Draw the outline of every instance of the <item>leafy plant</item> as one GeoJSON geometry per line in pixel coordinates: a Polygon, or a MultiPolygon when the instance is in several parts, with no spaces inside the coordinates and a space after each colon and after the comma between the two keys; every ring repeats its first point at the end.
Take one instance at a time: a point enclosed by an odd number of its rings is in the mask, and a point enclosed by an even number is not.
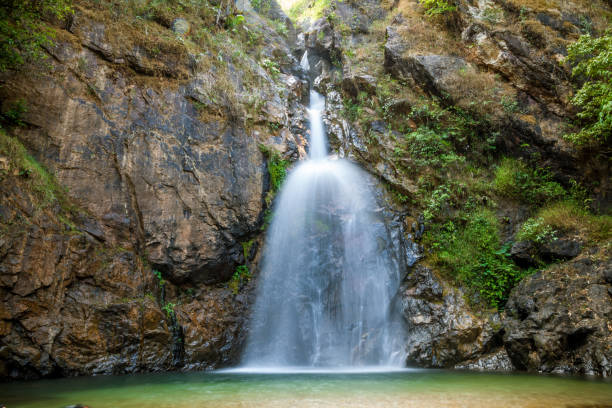
{"type": "Polygon", "coordinates": [[[421,5],[426,9],[425,14],[429,16],[433,16],[448,13],[456,10],[456,6],[448,1],[446,0],[418,0],[421,5]]]}
{"type": "Polygon", "coordinates": [[[543,217],[538,217],[536,218],[531,218],[524,222],[521,229],[517,235],[517,239],[523,241],[527,240],[540,244],[557,239],[556,234],[558,233],[551,226],[545,223],[543,217]]]}
{"type": "Polygon", "coordinates": [[[495,170],[495,178],[493,182],[493,186],[498,193],[504,196],[517,199],[524,202],[533,204],[550,202],[561,198],[566,195],[566,192],[560,184],[552,180],[552,174],[546,169],[533,169],[527,166],[524,162],[506,157],[495,170]]]}
{"type": "Polygon", "coordinates": [[[438,216],[443,208],[448,204],[451,198],[451,193],[449,187],[445,184],[439,186],[433,191],[425,209],[423,213],[425,220],[431,220],[438,216]]]}
{"type": "Polygon", "coordinates": [[[447,221],[443,224],[433,224],[425,234],[424,243],[433,249],[431,259],[436,266],[472,291],[473,300],[480,298],[486,306],[498,308],[503,306],[511,290],[529,271],[522,270],[513,263],[509,255],[509,245],[501,245],[499,235],[499,225],[494,213],[490,210],[485,208],[477,208],[471,211],[462,212],[455,218],[447,221]]]}
{"type": "Polygon", "coordinates": [[[603,36],[596,38],[588,34],[581,36],[577,42],[569,46],[567,60],[574,65],[572,75],[583,82],[582,86],[577,92],[572,101],[580,110],[578,117],[583,128],[578,132],[566,135],[567,139],[579,146],[592,145],[605,145],[609,140],[612,133],[612,74],[612,31],[608,30],[603,36]]]}
{"type": "Polygon", "coordinates": [[[237,294],[242,284],[249,281],[251,277],[251,274],[248,267],[245,265],[239,265],[236,269],[228,285],[234,294],[237,294]]]}
{"type": "Polygon", "coordinates": [[[42,59],[47,57],[42,47],[51,46],[55,35],[54,30],[43,22],[43,18],[50,18],[63,19],[72,12],[70,0],[6,0],[1,3],[0,8],[0,72],[10,69],[17,69],[25,63],[42,59]]]}
{"type": "Polygon", "coordinates": [[[153,274],[155,275],[161,288],[162,287],[164,286],[166,282],[164,278],[163,279],[162,274],[161,272],[157,270],[153,270],[153,274]]]}
{"type": "Polygon", "coordinates": [[[262,60],[262,65],[270,74],[273,79],[278,79],[280,72],[279,66],[277,62],[266,58],[262,60]]]}
{"type": "Polygon", "coordinates": [[[501,100],[500,102],[505,112],[509,114],[516,113],[521,111],[518,101],[517,102],[514,98],[507,96],[502,96],[501,100]]]}
{"type": "Polygon", "coordinates": [[[271,190],[275,193],[279,190],[286,177],[287,173],[287,169],[290,163],[286,160],[282,158],[280,154],[275,150],[266,148],[265,146],[261,145],[260,150],[269,157],[268,158],[267,164],[269,176],[270,176],[271,190]]]}
{"type": "Polygon", "coordinates": [[[250,2],[252,6],[257,12],[265,14],[270,10],[271,4],[271,0],[250,0],[250,2]]]}
{"type": "Polygon", "coordinates": [[[5,112],[0,114],[0,119],[10,125],[23,126],[24,124],[23,120],[23,115],[28,111],[26,102],[24,99],[20,99],[10,104],[8,104],[8,108],[5,112]]]}
{"type": "Polygon", "coordinates": [[[163,312],[164,310],[168,318],[173,318],[175,315],[175,310],[176,304],[171,302],[167,302],[162,308],[163,312]]]}
{"type": "Polygon", "coordinates": [[[274,27],[275,31],[279,34],[284,37],[288,37],[289,33],[289,28],[288,30],[287,26],[284,21],[276,19],[271,20],[271,22],[274,27]]]}
{"type": "Polygon", "coordinates": [[[445,167],[451,164],[464,160],[454,152],[448,133],[444,132],[437,132],[427,127],[420,127],[414,131],[407,133],[404,137],[407,150],[412,160],[416,166],[421,167],[434,166],[445,167]]]}
{"type": "Polygon", "coordinates": [[[229,30],[236,31],[238,27],[242,26],[245,22],[245,18],[242,14],[238,14],[236,15],[231,15],[226,18],[226,26],[229,30]]]}
{"type": "Polygon", "coordinates": [[[483,19],[492,24],[498,24],[503,18],[503,12],[500,8],[496,7],[488,7],[483,11],[482,16],[483,19]]]}

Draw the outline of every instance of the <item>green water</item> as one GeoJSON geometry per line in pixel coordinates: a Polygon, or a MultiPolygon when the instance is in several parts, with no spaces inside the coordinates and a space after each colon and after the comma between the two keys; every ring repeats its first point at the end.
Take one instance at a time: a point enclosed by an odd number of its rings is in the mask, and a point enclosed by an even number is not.
{"type": "Polygon", "coordinates": [[[85,404],[92,408],[118,408],[137,407],[141,408],[224,407],[480,407],[608,407],[612,408],[612,382],[566,377],[520,375],[484,374],[430,370],[415,370],[402,372],[347,374],[305,373],[299,374],[193,373],[175,373],[105,377],[88,377],[0,384],[0,401],[8,408],[60,408],[73,404],[85,404]]]}

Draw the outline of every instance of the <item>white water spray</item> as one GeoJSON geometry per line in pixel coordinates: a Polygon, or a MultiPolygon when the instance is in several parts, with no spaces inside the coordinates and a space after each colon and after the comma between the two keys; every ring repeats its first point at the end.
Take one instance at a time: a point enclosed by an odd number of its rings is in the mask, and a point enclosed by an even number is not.
{"type": "MultiPolygon", "coordinates": [[[[289,175],[278,197],[273,220],[268,233],[255,307],[241,370],[285,370],[289,367],[340,370],[359,368],[403,367],[403,333],[401,322],[392,311],[391,303],[399,284],[399,272],[385,256],[380,246],[381,225],[374,212],[375,206],[371,192],[364,183],[366,176],[360,169],[346,161],[327,159],[327,143],[322,118],[326,100],[318,93],[310,91],[310,159],[297,166],[289,175]]],[[[308,63],[306,55],[302,60],[303,65],[308,63]]]]}

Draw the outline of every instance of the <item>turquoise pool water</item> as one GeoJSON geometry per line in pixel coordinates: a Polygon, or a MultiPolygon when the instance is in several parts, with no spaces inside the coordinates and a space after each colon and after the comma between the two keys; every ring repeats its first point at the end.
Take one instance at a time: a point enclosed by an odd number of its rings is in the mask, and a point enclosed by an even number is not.
{"type": "Polygon", "coordinates": [[[172,373],[100,377],[89,377],[5,383],[0,384],[0,401],[8,408],[59,408],[74,404],[83,404],[93,408],[241,407],[489,407],[590,407],[612,407],[612,382],[569,377],[525,375],[491,374],[429,370],[407,370],[395,372],[343,373],[312,372],[263,374],[238,372],[172,373]]]}

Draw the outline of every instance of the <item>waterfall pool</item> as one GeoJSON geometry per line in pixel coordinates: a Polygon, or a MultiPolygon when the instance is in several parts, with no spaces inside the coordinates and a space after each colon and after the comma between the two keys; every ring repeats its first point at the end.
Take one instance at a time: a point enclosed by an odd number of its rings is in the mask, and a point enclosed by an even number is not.
{"type": "Polygon", "coordinates": [[[430,407],[542,407],[601,408],[612,407],[612,381],[539,375],[489,374],[434,370],[409,370],[386,372],[353,372],[337,373],[321,371],[292,373],[288,370],[282,373],[201,372],[197,373],[173,373],[91,377],[0,383],[0,401],[8,408],[62,408],[70,405],[81,404],[94,408],[120,408],[267,407],[430,407]]]}

